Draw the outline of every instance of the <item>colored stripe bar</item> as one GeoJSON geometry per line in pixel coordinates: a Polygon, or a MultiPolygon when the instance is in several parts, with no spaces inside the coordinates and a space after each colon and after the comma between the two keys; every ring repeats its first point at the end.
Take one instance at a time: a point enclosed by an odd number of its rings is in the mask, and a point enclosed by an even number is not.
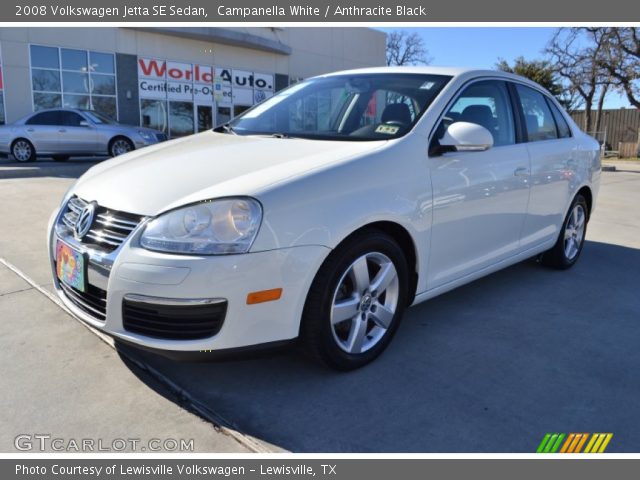
{"type": "Polygon", "coordinates": [[[558,437],[558,433],[554,433],[549,440],[544,450],[544,453],[551,453],[551,450],[556,441],[558,437]]]}
{"type": "Polygon", "coordinates": [[[599,450],[598,449],[598,453],[603,453],[611,440],[613,435],[612,433],[608,433],[605,438],[599,450]]]}
{"type": "Polygon", "coordinates": [[[560,452],[561,453],[566,453],[570,445],[573,441],[576,435],[575,433],[570,433],[567,438],[560,452]]]}
{"type": "Polygon", "coordinates": [[[564,433],[560,433],[555,443],[552,448],[551,447],[550,453],[556,453],[560,446],[562,441],[565,437],[565,435],[564,433]]]}
{"type": "Polygon", "coordinates": [[[548,432],[543,438],[536,451],[536,453],[543,453],[545,447],[547,443],[551,436],[550,432],[549,434],[548,432]]]}
{"type": "Polygon", "coordinates": [[[586,449],[585,447],[584,453],[591,453],[591,450],[596,441],[599,435],[594,433],[588,443],[586,449]]]}
{"type": "Polygon", "coordinates": [[[576,448],[574,453],[580,453],[589,435],[588,433],[584,433],[580,435],[582,436],[576,448]]]}

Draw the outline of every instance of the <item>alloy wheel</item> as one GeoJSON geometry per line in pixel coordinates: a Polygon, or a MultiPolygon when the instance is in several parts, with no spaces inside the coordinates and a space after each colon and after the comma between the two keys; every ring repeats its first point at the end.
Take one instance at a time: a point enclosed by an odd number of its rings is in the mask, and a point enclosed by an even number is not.
{"type": "Polygon", "coordinates": [[[398,307],[399,291],[399,280],[396,268],[390,258],[379,252],[372,252],[360,256],[349,266],[340,279],[333,296],[330,320],[334,339],[339,348],[350,354],[357,354],[365,352],[380,342],[391,325],[398,307]]]}
{"type": "Polygon", "coordinates": [[[111,150],[113,156],[118,156],[126,153],[132,150],[131,144],[126,140],[122,139],[118,139],[113,142],[111,150]]]}
{"type": "Polygon", "coordinates": [[[17,161],[24,162],[29,161],[32,156],[32,147],[27,141],[23,140],[18,140],[14,145],[12,151],[13,155],[17,161]]]}
{"type": "Polygon", "coordinates": [[[567,221],[564,234],[564,251],[565,255],[568,260],[573,260],[579,252],[581,247],[585,232],[586,216],[585,210],[581,204],[576,204],[573,209],[567,221]]]}

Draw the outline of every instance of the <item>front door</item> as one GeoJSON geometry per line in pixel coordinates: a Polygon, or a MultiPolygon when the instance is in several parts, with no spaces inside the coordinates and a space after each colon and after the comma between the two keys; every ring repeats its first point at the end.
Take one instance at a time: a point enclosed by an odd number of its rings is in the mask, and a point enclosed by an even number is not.
{"type": "Polygon", "coordinates": [[[526,144],[517,144],[513,110],[508,90],[504,82],[496,80],[484,80],[466,87],[442,120],[448,124],[458,121],[477,123],[488,129],[494,137],[494,147],[482,152],[452,152],[429,158],[433,190],[433,218],[428,280],[430,288],[437,287],[488,267],[518,253],[521,232],[526,213],[529,196],[529,158],[526,144]]]}

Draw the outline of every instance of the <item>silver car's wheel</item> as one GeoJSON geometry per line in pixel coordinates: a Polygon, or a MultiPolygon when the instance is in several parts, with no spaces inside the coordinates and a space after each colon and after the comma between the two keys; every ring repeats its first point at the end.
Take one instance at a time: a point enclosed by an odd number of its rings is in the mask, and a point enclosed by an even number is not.
{"type": "Polygon", "coordinates": [[[27,162],[35,160],[35,151],[32,144],[28,140],[22,139],[18,139],[13,143],[12,148],[12,153],[17,162],[27,162]]]}
{"type": "Polygon", "coordinates": [[[352,263],[343,274],[334,293],[330,318],[333,337],[340,349],[351,354],[359,354],[367,351],[379,343],[387,331],[393,319],[398,305],[399,283],[397,271],[390,258],[379,252],[371,252],[361,256],[352,263]]]}
{"type": "Polygon", "coordinates": [[[574,199],[565,218],[561,228],[556,242],[553,247],[541,255],[541,262],[546,265],[554,268],[563,269],[569,268],[576,263],[580,255],[584,245],[587,225],[589,218],[589,208],[585,197],[579,193],[574,199]]]}
{"type": "Polygon", "coordinates": [[[134,147],[130,140],[125,138],[121,137],[115,139],[111,142],[110,149],[110,153],[112,157],[115,157],[126,153],[132,151],[134,147]]]}
{"type": "Polygon", "coordinates": [[[576,204],[570,213],[564,233],[564,250],[566,258],[570,261],[574,259],[580,250],[585,231],[586,219],[586,213],[582,204],[576,204]]]}

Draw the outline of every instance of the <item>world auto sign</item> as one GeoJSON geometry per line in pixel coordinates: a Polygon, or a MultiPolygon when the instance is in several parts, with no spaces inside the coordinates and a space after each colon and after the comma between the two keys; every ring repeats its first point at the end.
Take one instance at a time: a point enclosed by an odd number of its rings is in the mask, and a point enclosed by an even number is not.
{"type": "Polygon", "coordinates": [[[234,70],[226,68],[217,68],[207,65],[193,64],[138,57],[138,72],[139,94],[141,98],[180,101],[193,101],[200,104],[211,104],[214,100],[219,104],[233,104],[252,105],[272,96],[274,88],[273,81],[273,75],[263,74],[242,70],[234,70]]]}
{"type": "Polygon", "coordinates": [[[212,66],[174,62],[138,57],[138,74],[139,94],[141,98],[154,99],[167,99],[177,101],[186,101],[209,104],[213,103],[214,70],[212,66]]]}

